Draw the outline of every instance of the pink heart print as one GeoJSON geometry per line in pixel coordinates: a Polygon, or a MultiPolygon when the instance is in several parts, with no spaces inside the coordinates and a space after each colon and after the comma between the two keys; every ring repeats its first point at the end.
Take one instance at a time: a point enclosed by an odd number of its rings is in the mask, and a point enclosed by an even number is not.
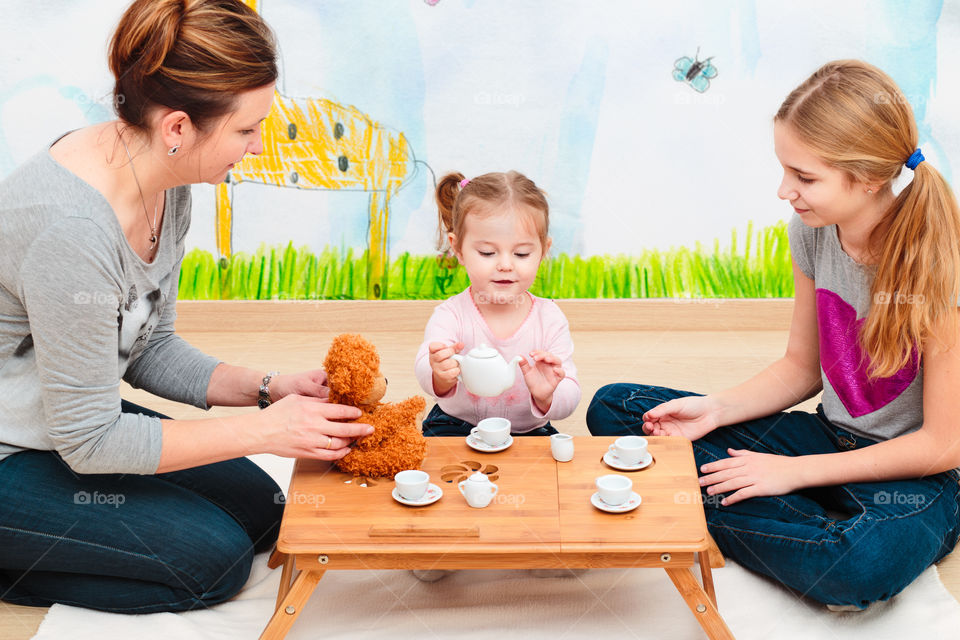
{"type": "Polygon", "coordinates": [[[910,363],[891,377],[870,381],[867,375],[868,357],[863,353],[857,338],[865,319],[856,317],[856,310],[836,293],[825,289],[816,289],[821,368],[851,417],[860,417],[882,408],[898,397],[913,381],[919,370],[919,355],[915,349],[910,363]]]}

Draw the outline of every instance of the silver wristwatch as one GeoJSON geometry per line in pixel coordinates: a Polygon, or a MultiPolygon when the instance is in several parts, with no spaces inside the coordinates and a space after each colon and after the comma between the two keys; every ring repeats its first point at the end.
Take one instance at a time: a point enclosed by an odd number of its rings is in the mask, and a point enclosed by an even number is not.
{"type": "Polygon", "coordinates": [[[270,394],[268,385],[273,377],[279,375],[279,371],[273,371],[266,374],[262,380],[258,394],[258,407],[262,410],[271,405],[270,394]]]}

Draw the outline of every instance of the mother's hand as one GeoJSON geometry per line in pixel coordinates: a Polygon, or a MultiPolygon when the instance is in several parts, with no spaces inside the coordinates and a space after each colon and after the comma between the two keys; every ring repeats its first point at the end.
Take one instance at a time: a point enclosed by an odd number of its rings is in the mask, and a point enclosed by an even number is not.
{"type": "Polygon", "coordinates": [[[339,422],[343,420],[353,420],[361,416],[361,411],[354,407],[330,403],[322,399],[295,394],[290,394],[269,406],[260,414],[262,427],[259,438],[262,438],[264,452],[286,457],[298,457],[331,460],[340,459],[351,451],[349,445],[356,439],[373,433],[373,427],[363,423],[339,422]]]}
{"type": "Polygon", "coordinates": [[[327,385],[327,374],[322,368],[298,373],[275,376],[270,385],[270,392],[273,400],[275,401],[293,394],[318,398],[326,398],[330,394],[327,385]]]}
{"type": "Polygon", "coordinates": [[[699,481],[701,486],[706,486],[708,495],[734,492],[720,501],[724,507],[752,497],[783,495],[802,488],[798,465],[801,458],[788,456],[762,453],[746,450],[727,449],[731,457],[702,465],[700,469],[703,474],[699,481]]]}

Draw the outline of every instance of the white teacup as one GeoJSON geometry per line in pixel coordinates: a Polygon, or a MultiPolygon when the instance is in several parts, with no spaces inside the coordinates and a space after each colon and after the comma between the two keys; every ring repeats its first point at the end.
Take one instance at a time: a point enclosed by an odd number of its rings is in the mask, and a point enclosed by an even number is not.
{"type": "Polygon", "coordinates": [[[490,446],[499,446],[505,443],[510,434],[511,427],[511,423],[508,419],[500,417],[494,417],[481,420],[471,431],[471,434],[478,438],[490,446]]]}
{"type": "Polygon", "coordinates": [[[404,470],[396,474],[394,478],[397,491],[401,497],[407,500],[414,501],[420,500],[425,494],[429,485],[429,474],[420,470],[404,470]]]}
{"type": "Polygon", "coordinates": [[[617,439],[608,449],[625,465],[635,465],[639,463],[647,456],[648,448],[648,442],[645,438],[638,436],[625,436],[617,439]]]}
{"type": "Polygon", "coordinates": [[[568,434],[557,433],[550,436],[550,440],[551,452],[555,460],[562,462],[567,462],[573,459],[574,455],[574,444],[573,437],[568,434]]]}
{"type": "Polygon", "coordinates": [[[605,503],[612,506],[618,506],[626,502],[630,497],[632,490],[632,481],[625,476],[613,474],[597,477],[595,483],[601,500],[605,503]]]}

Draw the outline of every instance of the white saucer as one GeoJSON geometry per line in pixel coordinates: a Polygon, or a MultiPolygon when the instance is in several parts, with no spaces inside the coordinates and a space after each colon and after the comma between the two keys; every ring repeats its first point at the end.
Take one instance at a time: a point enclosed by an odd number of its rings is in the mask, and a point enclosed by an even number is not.
{"type": "Polygon", "coordinates": [[[442,489],[437,485],[430,483],[424,496],[418,500],[407,500],[400,495],[395,486],[391,494],[394,499],[402,504],[409,506],[423,506],[431,504],[435,502],[441,498],[443,494],[442,489]]]}
{"type": "Polygon", "coordinates": [[[513,443],[513,436],[509,435],[504,443],[495,446],[491,445],[472,435],[466,436],[466,444],[475,450],[482,452],[492,453],[502,451],[510,447],[513,443]]]}
{"type": "Polygon", "coordinates": [[[603,457],[603,462],[612,468],[623,471],[635,471],[643,469],[650,465],[653,461],[652,455],[648,452],[644,458],[640,460],[637,464],[629,465],[622,463],[616,455],[612,451],[608,450],[603,457]]]}
{"type": "Polygon", "coordinates": [[[591,504],[602,511],[613,513],[624,513],[632,510],[636,508],[640,505],[642,500],[640,495],[635,492],[631,492],[630,498],[622,504],[616,506],[607,504],[600,499],[599,492],[595,492],[590,498],[591,504]]]}

